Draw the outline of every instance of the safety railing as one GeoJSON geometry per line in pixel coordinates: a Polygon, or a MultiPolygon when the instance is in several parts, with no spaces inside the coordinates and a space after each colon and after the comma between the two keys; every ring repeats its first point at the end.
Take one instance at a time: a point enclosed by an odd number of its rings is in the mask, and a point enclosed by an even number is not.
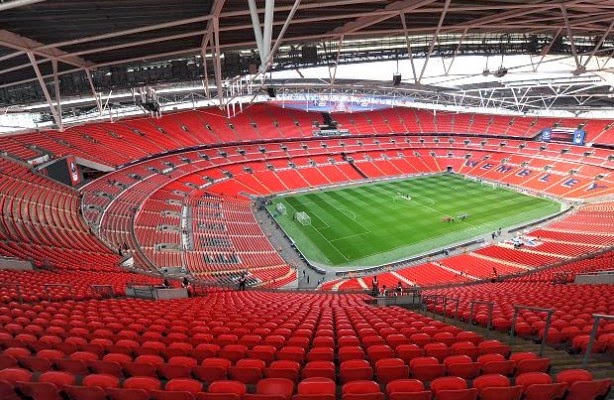
{"type": "Polygon", "coordinates": [[[554,309],[536,307],[520,305],[514,305],[514,315],[512,321],[512,325],[510,335],[510,344],[512,344],[514,340],[515,336],[516,324],[517,318],[520,310],[530,310],[542,312],[547,312],[546,324],[544,328],[543,335],[540,346],[539,355],[541,357],[543,357],[544,349],[547,341],[549,329],[550,329],[552,316],[554,312],[554,309]]]}
{"type": "Polygon", "coordinates": [[[114,298],[115,294],[112,285],[92,284],[90,287],[94,295],[99,295],[103,298],[114,298]]]}
{"type": "Polygon", "coordinates": [[[600,314],[593,314],[593,326],[590,334],[590,338],[583,358],[582,367],[586,368],[593,346],[594,342],[596,339],[598,328],[601,320],[607,319],[608,320],[614,320],[614,315],[600,314]]]}
{"type": "MultiPolygon", "coordinates": [[[[450,302],[455,304],[454,314],[454,319],[458,321],[459,314],[460,299],[456,298],[449,297],[442,295],[422,295],[422,309],[427,312],[429,304],[436,306],[438,306],[441,299],[442,309],[442,320],[447,317],[447,307],[450,302]]],[[[449,317],[452,318],[452,316],[449,317]]]]}
{"type": "Polygon", "coordinates": [[[494,302],[480,301],[475,300],[470,302],[470,313],[468,322],[472,325],[476,312],[476,305],[484,305],[488,308],[488,312],[487,329],[489,330],[491,329],[493,316],[494,302]]]}

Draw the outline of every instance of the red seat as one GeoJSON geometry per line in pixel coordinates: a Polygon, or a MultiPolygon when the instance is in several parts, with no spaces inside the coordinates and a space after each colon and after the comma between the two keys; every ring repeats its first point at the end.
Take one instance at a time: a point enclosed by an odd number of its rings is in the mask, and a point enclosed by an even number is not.
{"type": "Polygon", "coordinates": [[[479,375],[480,371],[480,364],[472,361],[470,357],[466,355],[453,355],[445,358],[443,362],[446,368],[447,375],[456,376],[466,379],[472,379],[479,375]]]}
{"type": "MultiPolygon", "coordinates": [[[[16,385],[19,391],[28,398],[34,400],[63,400],[60,390],[55,384],[48,382],[17,382],[16,385]]],[[[11,397],[4,397],[0,391],[0,398],[5,399],[11,397]]]]}
{"type": "Polygon", "coordinates": [[[490,354],[494,353],[504,355],[502,356],[506,357],[510,354],[510,349],[509,345],[504,344],[497,340],[484,340],[478,344],[479,354],[483,355],[484,354],[490,354]]]}
{"type": "Polygon", "coordinates": [[[386,345],[374,345],[367,348],[367,354],[369,359],[372,364],[381,359],[388,358],[394,358],[394,352],[390,346],[386,345]]]}
{"type": "Polygon", "coordinates": [[[243,359],[238,361],[236,365],[229,367],[228,371],[230,379],[246,384],[256,384],[263,376],[265,365],[264,361],[257,359],[243,359]]]}
{"type": "Polygon", "coordinates": [[[389,400],[430,400],[432,395],[431,391],[425,390],[424,385],[421,381],[414,379],[399,379],[388,383],[386,386],[386,393],[389,400]]]}
{"type": "Polygon", "coordinates": [[[334,381],[327,378],[316,377],[312,378],[308,378],[301,381],[298,385],[298,394],[293,397],[293,400],[334,400],[335,398],[336,385],[334,381]]]}
{"type": "Polygon", "coordinates": [[[241,400],[246,393],[246,387],[243,383],[235,381],[215,381],[209,387],[207,393],[201,393],[197,394],[197,400],[241,400]]]}
{"type": "Polygon", "coordinates": [[[211,358],[207,358],[203,361],[201,366],[197,366],[192,368],[192,373],[197,377],[204,382],[209,383],[220,380],[227,380],[228,369],[230,368],[231,364],[230,360],[223,358],[213,357],[211,358]]]}
{"type": "Polygon", "coordinates": [[[294,383],[290,380],[283,378],[266,378],[259,381],[256,385],[256,394],[247,394],[243,397],[247,400],[290,400],[294,391],[294,383]]]}
{"type": "Polygon", "coordinates": [[[548,372],[550,368],[550,358],[536,358],[534,359],[521,359],[517,361],[516,368],[516,375],[528,372],[548,372]]]}
{"type": "Polygon", "coordinates": [[[175,378],[177,379],[172,379],[167,382],[165,386],[165,391],[179,391],[188,392],[194,394],[201,392],[203,389],[202,383],[196,380],[192,379],[180,378],[175,378]]]}
{"type": "Polygon", "coordinates": [[[385,396],[380,390],[379,385],[375,382],[368,380],[359,380],[350,382],[344,384],[342,388],[342,400],[384,400],[385,396]]]}
{"type": "Polygon", "coordinates": [[[161,383],[158,379],[151,377],[143,376],[145,377],[131,377],[125,380],[123,384],[123,388],[128,389],[141,389],[149,391],[150,390],[157,390],[161,389],[161,383]]]}
{"type": "Polygon", "coordinates": [[[409,367],[399,358],[383,358],[375,362],[375,368],[377,379],[380,384],[386,384],[394,380],[401,379],[407,379],[409,376],[409,367]]]}
{"type": "Polygon", "coordinates": [[[573,384],[574,382],[585,381],[592,381],[593,377],[591,373],[584,369],[569,369],[559,372],[556,376],[556,383],[565,383],[569,385],[573,384]]]}
{"type": "Polygon", "coordinates": [[[21,381],[28,382],[32,380],[32,373],[28,370],[20,368],[8,368],[0,371],[0,380],[3,380],[13,384],[16,382],[21,381]]]}
{"type": "Polygon", "coordinates": [[[364,351],[361,347],[357,346],[347,346],[339,349],[338,352],[338,358],[340,363],[350,360],[365,360],[365,355],[364,351]]]}
{"type": "Polygon", "coordinates": [[[82,381],[82,385],[86,387],[97,387],[105,389],[108,388],[115,388],[119,387],[119,379],[115,376],[103,374],[91,374],[84,377],[82,381]]]}
{"type": "Polygon", "coordinates": [[[538,372],[530,372],[516,376],[516,384],[522,386],[525,399],[528,400],[551,400],[560,398],[564,395],[567,384],[563,383],[552,383],[552,379],[549,374],[538,372]]]}
{"type": "Polygon", "coordinates": [[[313,361],[334,361],[334,351],[333,347],[315,347],[310,350],[307,354],[306,359],[308,362],[313,361]]]}
{"type": "Polygon", "coordinates": [[[407,364],[414,358],[424,356],[424,350],[415,344],[400,344],[395,349],[396,356],[400,358],[407,364]]]}
{"type": "Polygon", "coordinates": [[[340,366],[340,379],[341,383],[346,383],[352,381],[370,381],[373,377],[373,370],[371,366],[368,361],[364,360],[358,360],[355,359],[342,362],[340,366]]]}
{"type": "Polygon", "coordinates": [[[38,378],[37,382],[42,382],[49,383],[53,384],[58,387],[61,387],[65,385],[73,385],[75,382],[75,377],[73,374],[63,371],[49,371],[41,374],[38,378]]]}
{"type": "Polygon", "coordinates": [[[334,381],[336,379],[335,364],[331,361],[311,361],[306,364],[302,372],[302,378],[327,378],[334,381]]]}
{"type": "Polygon", "coordinates": [[[279,360],[271,363],[269,367],[265,369],[265,378],[285,378],[295,382],[297,381],[300,369],[300,365],[298,362],[289,360],[279,360]]]}
{"type": "Polygon", "coordinates": [[[424,381],[431,381],[437,378],[445,376],[445,365],[439,363],[437,359],[433,357],[418,357],[410,360],[410,369],[412,377],[424,381]]]}
{"type": "Polygon", "coordinates": [[[567,400],[593,400],[599,398],[606,398],[606,396],[610,390],[612,385],[612,379],[601,379],[603,380],[583,381],[574,381],[568,388],[568,392],[565,398],[567,400]]]}
{"type": "Polygon", "coordinates": [[[93,386],[89,387],[85,386],[80,386],[66,385],[63,390],[67,394],[69,399],[74,400],[107,400],[107,394],[104,388],[97,386],[93,386]]]}
{"type": "Polygon", "coordinates": [[[106,390],[107,394],[111,400],[150,400],[150,396],[148,391],[144,389],[140,388],[108,388],[106,390]]]}

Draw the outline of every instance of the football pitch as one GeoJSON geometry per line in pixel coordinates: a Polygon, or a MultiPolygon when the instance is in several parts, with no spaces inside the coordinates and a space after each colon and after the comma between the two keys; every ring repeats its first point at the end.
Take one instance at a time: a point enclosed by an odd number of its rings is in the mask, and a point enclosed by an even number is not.
{"type": "Polygon", "coordinates": [[[562,205],[549,199],[532,197],[513,191],[484,184],[453,175],[436,175],[399,180],[368,183],[363,185],[321,190],[306,193],[275,198],[268,208],[277,221],[307,259],[317,264],[341,268],[379,265],[396,261],[470,239],[503,228],[509,227],[550,215],[560,211],[562,205]],[[295,219],[296,212],[305,212],[311,220],[305,225],[295,219]],[[282,214],[277,211],[279,202],[285,206],[286,213],[282,214]],[[454,217],[454,222],[444,222],[446,217],[454,217]]]}

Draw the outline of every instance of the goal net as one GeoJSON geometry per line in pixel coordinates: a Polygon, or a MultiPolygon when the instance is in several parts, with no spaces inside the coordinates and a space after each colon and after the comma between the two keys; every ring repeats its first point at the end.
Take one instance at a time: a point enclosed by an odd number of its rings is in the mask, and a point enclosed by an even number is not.
{"type": "Polygon", "coordinates": [[[276,209],[279,214],[284,215],[288,212],[287,211],[285,205],[281,203],[277,203],[276,205],[276,209]]]}
{"type": "Polygon", "coordinates": [[[297,212],[294,217],[296,221],[305,226],[311,225],[311,219],[307,213],[305,212],[297,212]]]}

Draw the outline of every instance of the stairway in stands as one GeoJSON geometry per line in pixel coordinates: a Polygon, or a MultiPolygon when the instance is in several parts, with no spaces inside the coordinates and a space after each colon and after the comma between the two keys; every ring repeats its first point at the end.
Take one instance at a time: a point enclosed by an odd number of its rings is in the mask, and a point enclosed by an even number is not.
{"type": "MultiPolygon", "coordinates": [[[[584,368],[582,365],[584,354],[570,354],[565,350],[546,345],[544,349],[543,357],[550,358],[551,369],[549,373],[554,376],[561,371],[567,369],[584,368]]],[[[481,335],[487,340],[495,339],[503,343],[510,343],[510,334],[493,330],[489,330],[479,325],[475,325],[459,321],[434,313],[421,311],[421,313],[434,319],[442,320],[443,322],[457,326],[463,329],[473,331],[481,335]]],[[[614,379],[614,362],[609,354],[594,354],[588,361],[587,366],[583,369],[590,371],[593,375],[594,379],[602,379],[607,378],[614,379]]],[[[540,345],[532,340],[519,337],[515,337],[513,343],[510,344],[512,353],[521,352],[533,352],[539,355],[540,345]]],[[[611,391],[608,397],[609,400],[614,400],[614,391],[611,391]]]]}

